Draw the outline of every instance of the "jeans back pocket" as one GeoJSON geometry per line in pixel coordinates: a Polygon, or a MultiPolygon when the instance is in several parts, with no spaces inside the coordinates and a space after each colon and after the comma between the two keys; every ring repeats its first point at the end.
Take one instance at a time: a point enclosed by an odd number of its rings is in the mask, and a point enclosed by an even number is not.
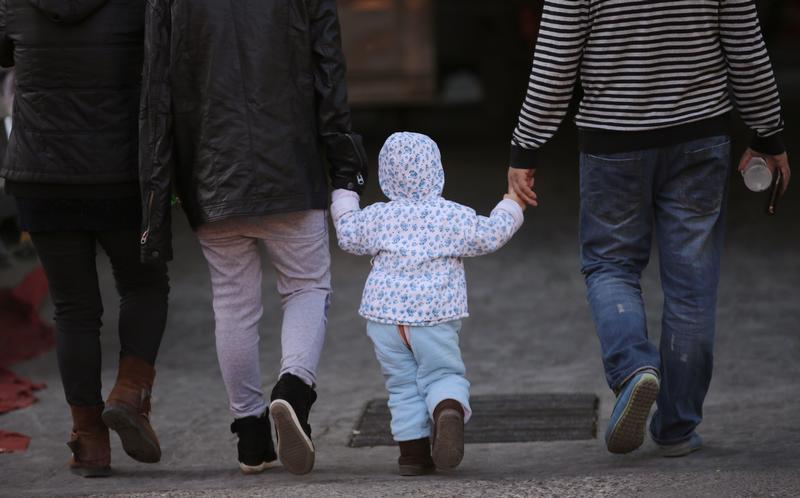
{"type": "Polygon", "coordinates": [[[582,209],[585,213],[596,217],[604,222],[615,226],[623,223],[636,215],[640,211],[643,199],[643,178],[642,157],[640,153],[619,153],[603,155],[594,155],[582,153],[580,157],[580,190],[582,209]]]}

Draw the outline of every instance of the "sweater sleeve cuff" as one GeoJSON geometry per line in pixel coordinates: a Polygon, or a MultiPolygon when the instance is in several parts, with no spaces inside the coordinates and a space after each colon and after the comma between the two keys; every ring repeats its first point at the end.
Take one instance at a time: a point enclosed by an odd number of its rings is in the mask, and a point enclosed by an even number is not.
{"type": "Polygon", "coordinates": [[[332,192],[331,215],[334,221],[335,222],[345,214],[351,211],[356,211],[360,209],[359,203],[360,197],[356,192],[344,189],[337,189],[332,192]]]}
{"type": "Polygon", "coordinates": [[[510,150],[510,167],[518,169],[535,169],[538,164],[538,149],[527,149],[512,143],[510,150]]]}
{"type": "Polygon", "coordinates": [[[783,132],[778,132],[774,134],[766,137],[759,136],[759,135],[755,133],[750,143],[750,148],[754,151],[762,154],[771,155],[779,155],[786,151],[783,139],[783,132]]]}
{"type": "Polygon", "coordinates": [[[513,217],[515,225],[514,228],[515,233],[522,225],[524,221],[524,214],[522,209],[515,201],[508,199],[504,199],[498,203],[493,211],[500,210],[504,211],[508,213],[513,217]]]}

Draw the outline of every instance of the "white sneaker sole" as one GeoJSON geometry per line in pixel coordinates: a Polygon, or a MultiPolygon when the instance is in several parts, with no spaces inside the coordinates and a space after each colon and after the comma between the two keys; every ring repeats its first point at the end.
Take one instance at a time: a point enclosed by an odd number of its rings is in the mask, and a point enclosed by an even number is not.
{"type": "Polygon", "coordinates": [[[277,454],[284,467],[292,474],[301,475],[309,473],[313,469],[315,457],[315,451],[312,441],[305,433],[292,407],[286,400],[276,399],[270,405],[269,409],[275,428],[277,439],[277,454]]]}
{"type": "Polygon", "coordinates": [[[239,462],[239,466],[242,473],[248,475],[257,474],[262,472],[268,469],[276,467],[278,464],[277,460],[269,462],[264,462],[257,466],[250,466],[243,463],[239,462]]]}

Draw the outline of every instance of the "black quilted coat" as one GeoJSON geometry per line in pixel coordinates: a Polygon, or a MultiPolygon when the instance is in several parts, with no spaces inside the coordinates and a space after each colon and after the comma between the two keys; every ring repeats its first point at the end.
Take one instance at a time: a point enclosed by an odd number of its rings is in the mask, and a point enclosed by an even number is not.
{"type": "Polygon", "coordinates": [[[0,175],[12,181],[37,184],[93,185],[118,184],[134,184],[138,181],[138,119],[144,28],[144,3],[140,0],[0,0],[0,65],[15,66],[17,86],[13,111],[14,127],[8,146],[7,160],[0,171],[0,175]]]}

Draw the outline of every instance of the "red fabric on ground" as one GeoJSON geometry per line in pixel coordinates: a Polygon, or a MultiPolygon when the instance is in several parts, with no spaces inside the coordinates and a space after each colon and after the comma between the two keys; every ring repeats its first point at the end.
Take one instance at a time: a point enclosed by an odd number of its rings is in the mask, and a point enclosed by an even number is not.
{"type": "Polygon", "coordinates": [[[52,326],[43,322],[39,316],[38,311],[42,301],[47,294],[48,287],[45,275],[40,266],[27,275],[15,289],[0,289],[0,366],[8,366],[36,356],[52,348],[54,344],[54,336],[52,326]]]}
{"type": "Polygon", "coordinates": [[[19,377],[11,371],[0,366],[0,414],[6,413],[10,411],[27,407],[34,403],[37,399],[33,393],[46,387],[45,383],[35,383],[23,378],[19,377]]]}
{"type": "Polygon", "coordinates": [[[19,452],[27,450],[30,441],[30,437],[18,433],[0,430],[0,454],[6,453],[19,452]]]}
{"type": "MultiPolygon", "coordinates": [[[[45,384],[35,383],[19,377],[5,367],[36,356],[52,348],[54,344],[54,335],[52,326],[42,321],[38,313],[39,308],[48,291],[48,287],[44,271],[40,266],[27,275],[15,289],[0,289],[0,414],[29,406],[38,400],[33,392],[44,388],[45,384]]],[[[26,451],[30,438],[21,434],[0,430],[0,453],[15,451],[26,451]]]]}

